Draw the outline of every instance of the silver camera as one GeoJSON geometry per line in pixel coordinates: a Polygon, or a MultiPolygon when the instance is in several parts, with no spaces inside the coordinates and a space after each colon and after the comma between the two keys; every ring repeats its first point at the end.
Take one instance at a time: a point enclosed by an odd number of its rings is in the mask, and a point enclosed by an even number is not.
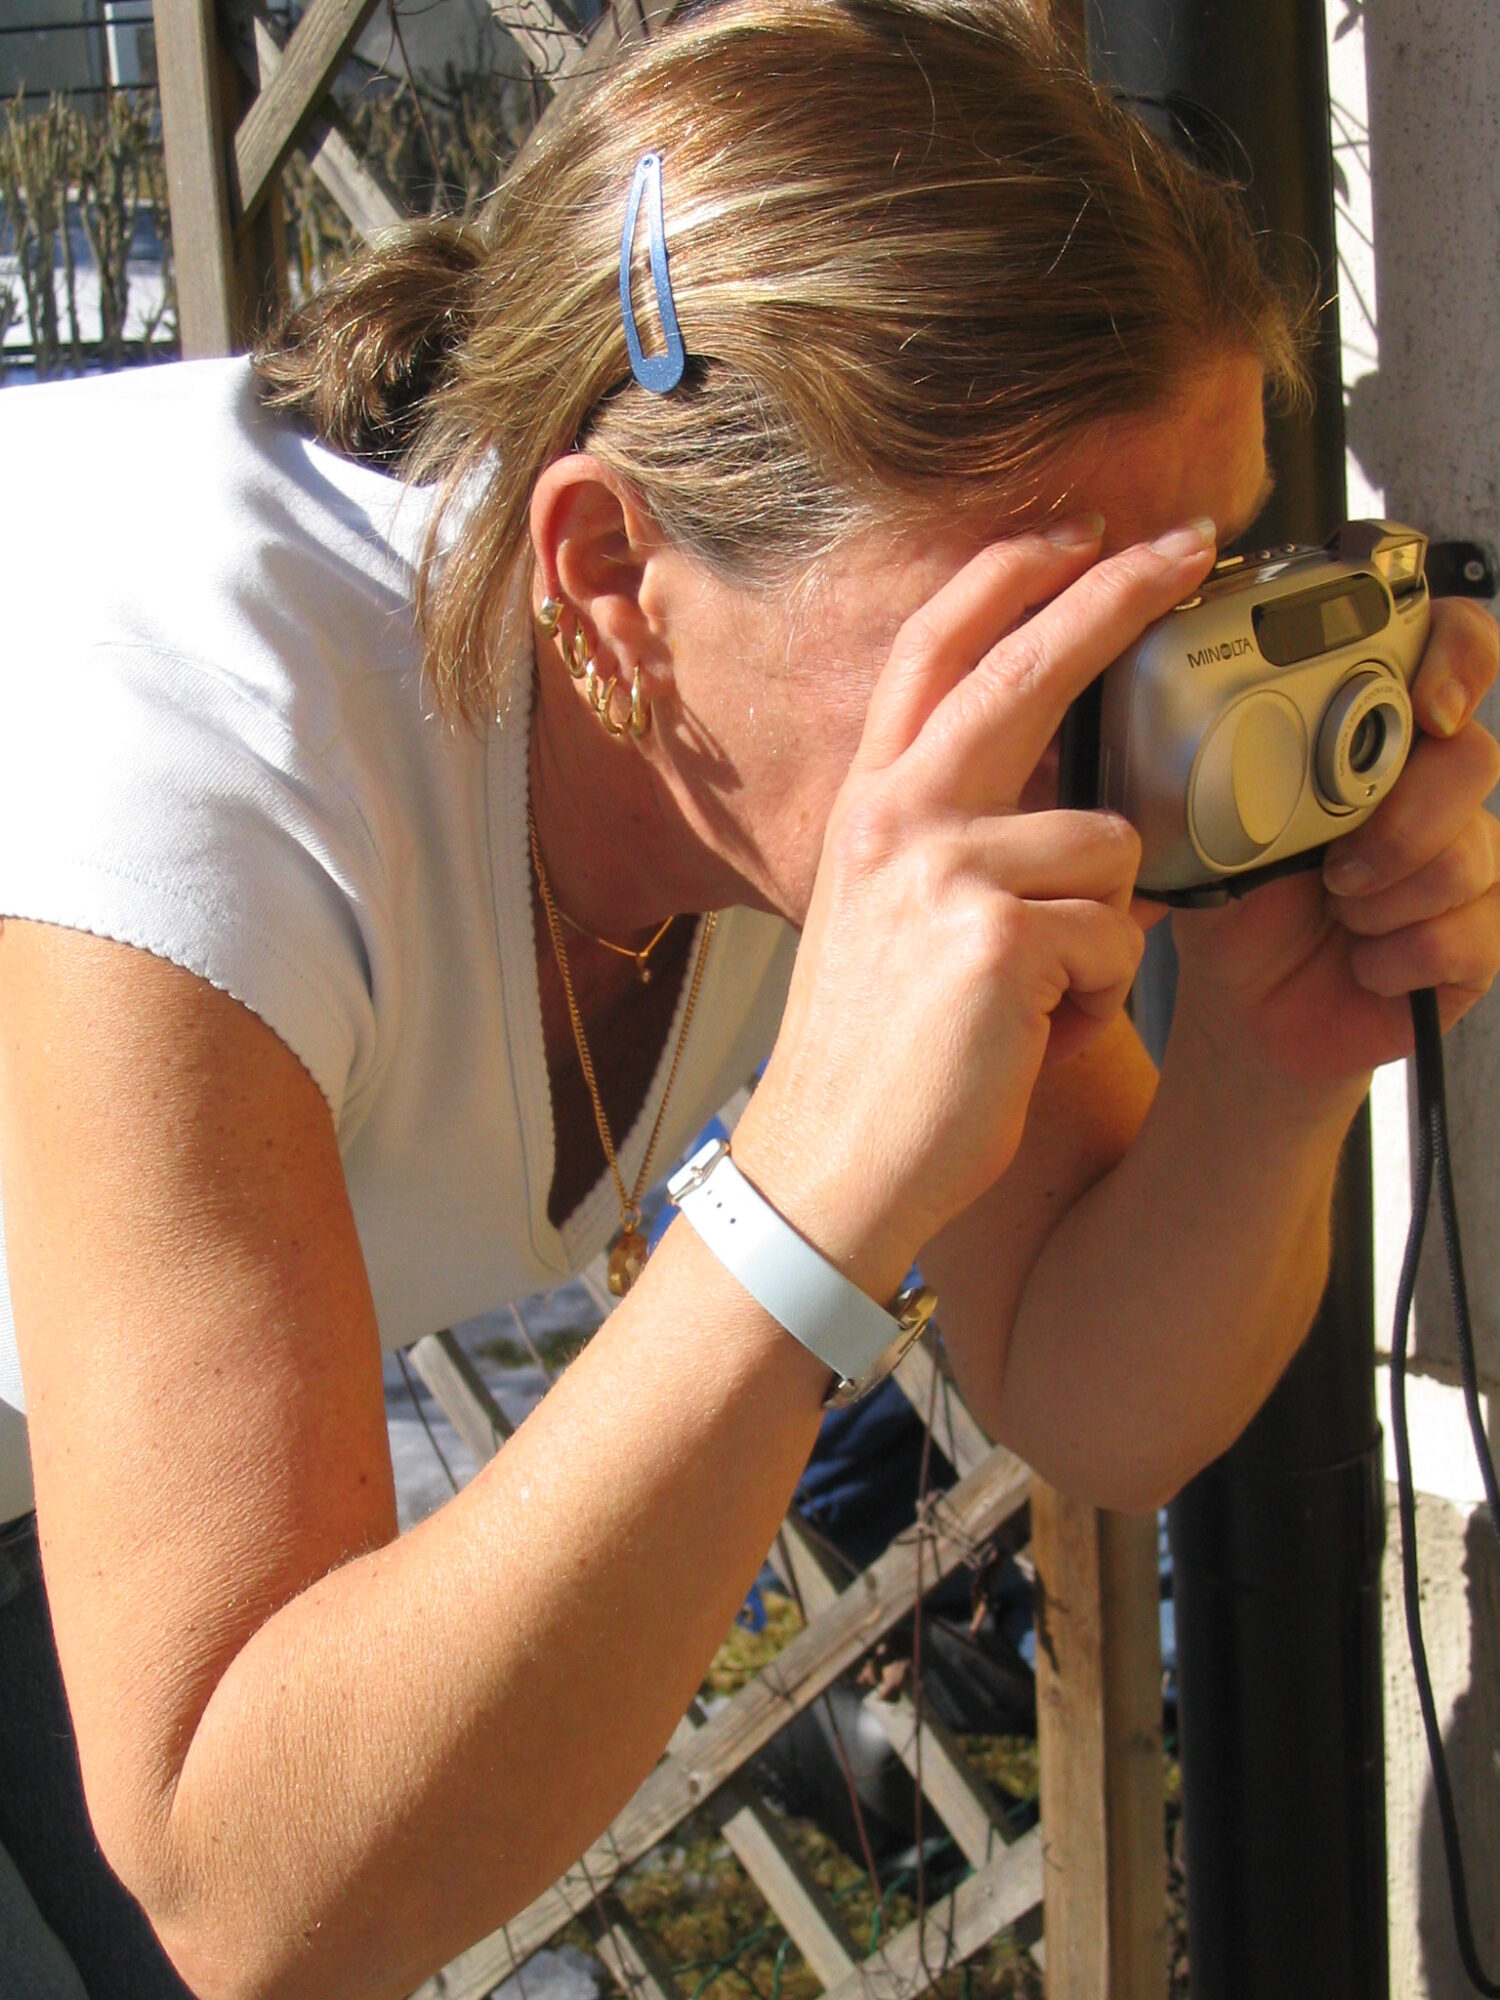
{"type": "Polygon", "coordinates": [[[1347,523],[1325,546],[1292,546],[1221,559],[1197,594],[1147,630],[1071,708],[1061,740],[1060,804],[1117,811],[1133,823],[1143,839],[1139,892],[1177,906],[1220,902],[1277,875],[1315,864],[1327,843],[1362,823],[1395,783],[1411,746],[1414,726],[1409,691],[1429,631],[1430,599],[1425,573],[1426,536],[1412,528],[1379,520],[1347,523]]]}

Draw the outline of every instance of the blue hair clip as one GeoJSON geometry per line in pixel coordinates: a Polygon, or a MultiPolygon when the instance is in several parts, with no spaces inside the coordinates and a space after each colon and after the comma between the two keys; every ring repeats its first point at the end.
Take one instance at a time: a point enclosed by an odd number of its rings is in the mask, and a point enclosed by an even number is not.
{"type": "Polygon", "coordinates": [[[636,380],[651,393],[667,394],[682,380],[686,357],[671,290],[665,241],[661,185],[661,156],[647,153],[638,162],[627,206],[620,256],[620,295],[624,331],[632,372],[636,380]],[[638,216],[643,194],[646,198],[649,258],[658,312],[666,342],[666,352],[647,357],[642,348],[631,296],[631,261],[638,216]]]}

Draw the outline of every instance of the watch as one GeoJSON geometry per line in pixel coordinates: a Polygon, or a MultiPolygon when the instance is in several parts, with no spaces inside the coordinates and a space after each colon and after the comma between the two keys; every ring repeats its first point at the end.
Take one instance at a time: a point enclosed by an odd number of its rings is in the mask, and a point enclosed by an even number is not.
{"type": "Polygon", "coordinates": [[[739,1170],[725,1141],[715,1139],[702,1146],[667,1183],[668,1195],[701,1238],[745,1289],[790,1333],[833,1371],[837,1379],[824,1407],[841,1407],[859,1399],[883,1381],[921,1334],[936,1308],[936,1294],[921,1284],[904,1287],[886,1309],[881,1307],[810,1245],[739,1170]]]}

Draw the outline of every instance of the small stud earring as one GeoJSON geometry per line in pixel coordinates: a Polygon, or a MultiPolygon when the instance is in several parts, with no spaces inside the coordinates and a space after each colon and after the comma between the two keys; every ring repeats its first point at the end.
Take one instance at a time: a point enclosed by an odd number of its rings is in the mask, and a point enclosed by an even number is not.
{"type": "Polygon", "coordinates": [[[543,598],[536,617],[541,630],[547,638],[556,636],[561,618],[562,607],[559,601],[548,595],[543,598]]]}

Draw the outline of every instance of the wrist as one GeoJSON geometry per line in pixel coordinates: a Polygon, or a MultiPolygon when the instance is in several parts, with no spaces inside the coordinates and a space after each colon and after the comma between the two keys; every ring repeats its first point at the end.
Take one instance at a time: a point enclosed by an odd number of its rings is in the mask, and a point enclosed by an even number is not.
{"type": "Polygon", "coordinates": [[[858,1400],[885,1377],[924,1328],[936,1299],[924,1288],[912,1288],[888,1309],[866,1293],[808,1242],[742,1171],[725,1141],[713,1138],[700,1147],[668,1183],[668,1195],[708,1247],[770,1316],[833,1372],[836,1384],[829,1400],[841,1404],[858,1400]]]}
{"type": "Polygon", "coordinates": [[[1221,1106],[1233,1119],[1236,1133],[1320,1136],[1332,1132],[1342,1137],[1369,1091],[1369,1071],[1331,1078],[1298,1075],[1264,1055],[1248,1023],[1240,1023],[1222,1006],[1222,994],[1206,1002],[1190,980],[1179,985],[1170,1036],[1162,1067],[1163,1087],[1186,1090],[1209,1118],[1220,1115],[1221,1106]]]}
{"type": "Polygon", "coordinates": [[[764,1084],[755,1093],[735,1129],[732,1150],[737,1165],[764,1198],[824,1258],[879,1305],[890,1301],[913,1264],[921,1240],[882,1213],[878,1174],[832,1168],[833,1148],[806,1134],[803,1120],[789,1107],[782,1107],[764,1084]]]}

